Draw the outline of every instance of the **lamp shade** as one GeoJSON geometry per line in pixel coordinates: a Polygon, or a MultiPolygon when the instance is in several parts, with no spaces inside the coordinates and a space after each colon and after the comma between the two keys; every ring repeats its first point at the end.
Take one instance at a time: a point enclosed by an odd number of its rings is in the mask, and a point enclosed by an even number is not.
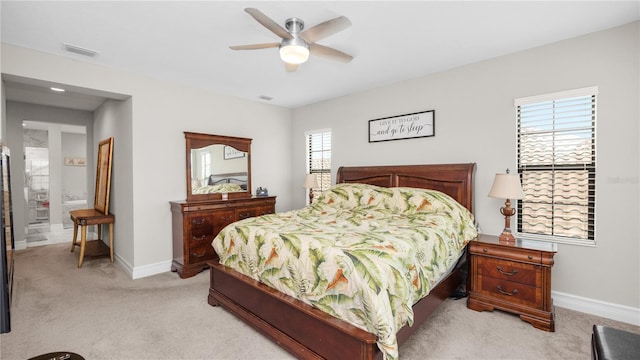
{"type": "Polygon", "coordinates": [[[316,174],[307,174],[305,179],[304,186],[306,188],[315,188],[319,187],[316,174]]]}
{"type": "Polygon", "coordinates": [[[494,181],[488,196],[497,198],[508,199],[522,199],[524,196],[519,177],[517,174],[496,174],[494,181]]]}

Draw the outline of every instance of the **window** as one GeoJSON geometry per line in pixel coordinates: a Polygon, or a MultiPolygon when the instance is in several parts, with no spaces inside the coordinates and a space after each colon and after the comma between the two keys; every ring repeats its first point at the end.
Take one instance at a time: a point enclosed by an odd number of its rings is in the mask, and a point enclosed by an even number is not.
{"type": "Polygon", "coordinates": [[[211,173],[211,155],[208,151],[206,152],[201,153],[201,166],[202,172],[201,177],[204,181],[208,178],[211,173]]]}
{"type": "Polygon", "coordinates": [[[331,185],[331,129],[324,129],[322,130],[309,131],[305,134],[307,149],[306,148],[307,168],[307,174],[317,174],[317,178],[319,187],[312,190],[317,194],[328,189],[331,185]]]}
{"type": "Polygon", "coordinates": [[[520,175],[525,196],[518,202],[517,229],[521,236],[551,241],[587,245],[595,245],[595,224],[596,126],[596,106],[597,86],[575,90],[515,100],[517,112],[518,171],[520,175]]]}

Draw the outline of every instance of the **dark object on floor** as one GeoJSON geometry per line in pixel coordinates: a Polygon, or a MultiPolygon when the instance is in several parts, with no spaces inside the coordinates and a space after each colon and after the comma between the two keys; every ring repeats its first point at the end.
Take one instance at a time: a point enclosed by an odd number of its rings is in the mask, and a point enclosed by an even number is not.
{"type": "Polygon", "coordinates": [[[592,358],[595,360],[623,360],[640,359],[640,335],[634,333],[599,325],[594,325],[592,339],[592,358]]]}
{"type": "Polygon", "coordinates": [[[51,352],[53,353],[49,353],[30,358],[29,360],[86,360],[81,356],[75,353],[69,352],[51,352]]]}

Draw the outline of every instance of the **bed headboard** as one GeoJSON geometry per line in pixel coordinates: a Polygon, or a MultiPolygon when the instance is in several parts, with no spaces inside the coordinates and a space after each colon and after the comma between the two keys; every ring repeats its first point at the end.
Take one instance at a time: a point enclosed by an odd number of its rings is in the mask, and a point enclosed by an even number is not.
{"type": "Polygon", "coordinates": [[[214,185],[227,183],[230,184],[236,184],[240,185],[245,190],[247,190],[247,182],[248,176],[246,172],[239,172],[235,173],[214,174],[210,175],[208,179],[208,185],[214,185]]]}
{"type": "Polygon", "coordinates": [[[438,190],[451,196],[473,213],[473,179],[475,168],[475,163],[467,163],[463,164],[408,165],[386,166],[341,167],[338,170],[336,183],[362,183],[386,187],[411,187],[438,190]]]}

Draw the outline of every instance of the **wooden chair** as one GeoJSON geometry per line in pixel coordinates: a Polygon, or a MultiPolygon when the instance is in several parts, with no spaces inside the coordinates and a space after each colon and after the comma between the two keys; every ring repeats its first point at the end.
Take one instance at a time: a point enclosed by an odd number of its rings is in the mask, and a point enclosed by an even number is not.
{"type": "Polygon", "coordinates": [[[114,215],[109,214],[109,206],[113,145],[113,137],[100,141],[98,148],[96,180],[94,203],[94,209],[82,209],[71,211],[70,216],[74,224],[74,231],[71,252],[73,252],[76,246],[80,246],[80,251],[78,263],[78,269],[82,266],[85,254],[88,249],[87,256],[103,256],[110,255],[111,264],[114,262],[113,247],[114,225],[115,219],[114,215]],[[97,225],[98,233],[98,240],[86,241],[87,233],[87,227],[92,225],[97,225]],[[109,247],[107,247],[102,240],[102,225],[109,224],[109,247]],[[81,239],[79,244],[77,241],[77,235],[79,225],[81,228],[81,239]]]}

